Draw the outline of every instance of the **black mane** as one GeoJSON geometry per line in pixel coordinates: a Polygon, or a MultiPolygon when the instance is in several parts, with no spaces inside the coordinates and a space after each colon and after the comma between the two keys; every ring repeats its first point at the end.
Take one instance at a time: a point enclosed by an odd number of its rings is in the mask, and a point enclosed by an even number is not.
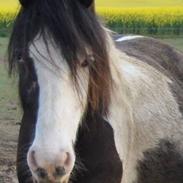
{"type": "Polygon", "coordinates": [[[40,34],[47,45],[48,34],[54,41],[57,46],[60,50],[63,57],[69,65],[73,77],[76,78],[77,65],[80,63],[79,60],[78,55],[82,55],[87,57],[86,47],[90,49],[96,61],[90,65],[90,77],[89,94],[88,99],[91,106],[95,111],[100,109],[100,112],[106,113],[110,97],[109,92],[111,78],[108,60],[108,55],[106,38],[106,34],[100,23],[98,21],[96,15],[79,0],[29,0],[29,3],[22,7],[16,19],[10,40],[8,53],[9,57],[9,68],[10,74],[19,64],[20,60],[26,63],[29,56],[29,46],[33,41],[36,35],[40,34]]]}

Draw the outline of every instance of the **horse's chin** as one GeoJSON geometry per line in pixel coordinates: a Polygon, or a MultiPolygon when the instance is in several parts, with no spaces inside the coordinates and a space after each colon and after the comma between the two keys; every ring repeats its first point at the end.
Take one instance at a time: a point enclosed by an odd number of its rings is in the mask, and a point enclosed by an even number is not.
{"type": "Polygon", "coordinates": [[[69,183],[70,176],[66,176],[64,177],[60,180],[54,181],[48,180],[42,181],[44,180],[35,180],[37,179],[33,178],[33,183],[69,183]]]}

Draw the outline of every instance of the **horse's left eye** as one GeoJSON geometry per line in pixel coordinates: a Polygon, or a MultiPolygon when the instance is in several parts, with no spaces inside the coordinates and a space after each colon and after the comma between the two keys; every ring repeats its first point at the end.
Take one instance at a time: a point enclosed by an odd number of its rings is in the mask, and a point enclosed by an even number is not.
{"type": "Polygon", "coordinates": [[[87,67],[89,64],[87,59],[86,59],[81,63],[81,67],[87,67]]]}
{"type": "Polygon", "coordinates": [[[95,59],[93,55],[88,55],[87,57],[81,64],[82,67],[86,67],[93,64],[95,61],[95,59]]]}

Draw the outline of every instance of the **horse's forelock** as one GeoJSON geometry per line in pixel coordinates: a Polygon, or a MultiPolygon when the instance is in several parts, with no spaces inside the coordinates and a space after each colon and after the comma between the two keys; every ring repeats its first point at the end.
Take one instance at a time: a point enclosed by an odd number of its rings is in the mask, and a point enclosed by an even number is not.
{"type": "MultiPolygon", "coordinates": [[[[79,60],[79,55],[87,56],[87,51],[89,47],[96,61],[89,67],[90,74],[89,79],[88,103],[93,111],[99,111],[103,113],[107,113],[107,109],[110,99],[110,85],[111,77],[109,65],[109,60],[107,46],[107,40],[105,31],[92,12],[81,4],[82,2],[88,3],[87,6],[93,6],[94,1],[87,1],[59,0],[44,0],[44,3],[39,4],[36,0],[32,6],[33,7],[21,9],[15,23],[9,46],[9,58],[10,72],[18,65],[18,57],[24,58],[25,62],[28,55],[30,45],[38,34],[42,35],[45,41],[47,38],[47,32],[60,50],[63,57],[69,66],[73,77],[76,82],[77,78],[77,67],[82,61],[79,60]]],[[[27,0],[21,0],[22,4],[30,2],[27,0]]],[[[47,44],[46,40],[44,44],[47,44]]],[[[38,1],[43,2],[43,0],[38,1]]]]}
{"type": "Polygon", "coordinates": [[[79,2],[83,5],[88,8],[91,6],[92,6],[92,5],[94,2],[94,0],[79,0],[79,2]]]}
{"type": "Polygon", "coordinates": [[[105,116],[107,116],[108,112],[108,107],[110,103],[110,94],[112,86],[111,71],[110,73],[109,63],[106,62],[109,60],[104,60],[100,59],[102,60],[98,60],[98,63],[96,62],[93,67],[89,68],[89,74],[90,72],[89,79],[88,98],[88,103],[92,112],[96,113],[96,112],[105,116]]]}
{"type": "MultiPolygon", "coordinates": [[[[27,8],[30,6],[32,6],[30,5],[36,2],[34,1],[39,1],[41,4],[41,0],[19,0],[19,1],[22,6],[22,7],[27,8]]],[[[89,8],[94,5],[94,1],[96,0],[76,0],[78,1],[84,6],[87,8],[89,8]]]]}

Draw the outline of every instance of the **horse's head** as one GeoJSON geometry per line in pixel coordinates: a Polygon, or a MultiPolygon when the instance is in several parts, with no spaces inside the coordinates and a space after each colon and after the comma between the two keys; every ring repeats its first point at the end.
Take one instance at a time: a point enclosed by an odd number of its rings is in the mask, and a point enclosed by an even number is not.
{"type": "Polygon", "coordinates": [[[23,7],[20,11],[15,24],[9,47],[9,62],[11,71],[17,64],[19,68],[20,84],[20,94],[23,105],[24,111],[32,111],[33,105],[27,97],[36,97],[33,103],[37,103],[36,112],[36,128],[32,145],[29,149],[27,158],[29,167],[34,178],[38,181],[50,181],[55,182],[68,180],[75,164],[75,158],[74,145],[76,141],[78,128],[83,118],[85,113],[89,110],[94,113],[99,113],[102,115],[107,115],[108,106],[110,99],[110,90],[109,92],[111,78],[108,60],[108,56],[105,32],[91,9],[94,2],[90,0],[20,0],[23,7]],[[32,95],[36,88],[40,91],[36,95],[32,95]],[[33,72],[36,76],[32,77],[33,72]]]}

